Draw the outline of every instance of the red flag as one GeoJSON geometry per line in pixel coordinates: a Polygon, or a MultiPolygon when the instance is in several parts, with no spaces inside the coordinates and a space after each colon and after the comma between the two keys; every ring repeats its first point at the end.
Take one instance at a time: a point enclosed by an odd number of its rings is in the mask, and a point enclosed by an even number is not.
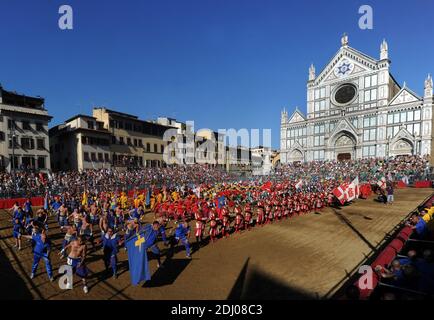
{"type": "Polygon", "coordinates": [[[267,182],[261,186],[261,190],[266,191],[271,191],[271,187],[272,185],[271,181],[269,181],[267,182]]]}
{"type": "Polygon", "coordinates": [[[339,186],[333,190],[333,193],[339,201],[343,204],[345,203],[345,190],[341,188],[343,187],[341,186],[339,186]]]}

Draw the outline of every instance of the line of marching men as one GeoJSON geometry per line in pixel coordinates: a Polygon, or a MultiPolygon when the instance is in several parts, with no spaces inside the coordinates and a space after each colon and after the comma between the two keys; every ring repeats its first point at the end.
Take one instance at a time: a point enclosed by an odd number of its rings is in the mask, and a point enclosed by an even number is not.
{"type": "MultiPolygon", "coordinates": [[[[153,208],[154,220],[151,224],[144,223],[146,203],[144,197],[126,198],[125,194],[120,195],[106,194],[65,195],[53,197],[46,205],[44,209],[39,209],[34,216],[30,200],[22,208],[16,204],[12,209],[13,234],[17,249],[21,249],[21,239],[27,239],[31,242],[34,259],[30,278],[36,277],[40,260],[44,260],[49,280],[54,281],[54,275],[50,257],[52,246],[50,239],[49,218],[53,216],[65,236],[59,254],[82,280],[84,293],[88,292],[87,279],[89,272],[87,266],[88,242],[95,252],[102,249],[102,256],[107,272],[116,278],[118,273],[118,253],[129,237],[138,234],[146,226],[151,226],[146,246],[154,255],[158,262],[157,266],[161,267],[159,242],[172,249],[179,243],[185,247],[187,259],[191,257],[190,230],[190,221],[194,226],[194,234],[197,245],[203,245],[208,234],[212,243],[220,237],[227,237],[231,234],[250,229],[256,225],[263,225],[319,209],[332,204],[334,197],[331,192],[331,188],[319,190],[296,190],[292,187],[285,186],[261,191],[255,186],[249,186],[243,189],[227,188],[200,198],[191,190],[164,203],[156,203],[153,208]],[[171,220],[175,224],[169,235],[165,234],[171,220]]],[[[202,196],[208,193],[203,190],[202,196]]]]}

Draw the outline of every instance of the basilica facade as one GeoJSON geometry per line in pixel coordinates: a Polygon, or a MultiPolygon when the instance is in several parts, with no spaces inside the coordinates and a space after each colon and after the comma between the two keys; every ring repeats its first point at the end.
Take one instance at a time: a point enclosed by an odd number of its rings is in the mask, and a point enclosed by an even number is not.
{"type": "Polygon", "coordinates": [[[309,69],[309,76],[307,84],[307,111],[305,115],[298,107],[290,116],[285,109],[281,113],[281,164],[297,161],[341,160],[416,154],[421,155],[431,154],[432,134],[433,82],[429,74],[425,80],[423,97],[418,95],[404,84],[399,85],[390,72],[390,63],[387,43],[384,39],[380,46],[380,59],[371,57],[349,46],[348,36],[344,35],[341,40],[341,47],[328,64],[317,75],[312,64],[309,69]]]}

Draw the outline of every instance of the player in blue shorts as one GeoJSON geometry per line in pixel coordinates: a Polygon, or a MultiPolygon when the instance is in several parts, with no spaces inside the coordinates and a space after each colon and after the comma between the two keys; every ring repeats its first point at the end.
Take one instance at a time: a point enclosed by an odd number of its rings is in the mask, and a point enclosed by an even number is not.
{"type": "Polygon", "coordinates": [[[186,257],[190,259],[191,257],[191,251],[190,244],[188,239],[190,234],[190,228],[187,222],[183,221],[179,222],[177,227],[175,230],[175,244],[173,245],[177,245],[180,241],[185,247],[186,251],[186,257]]]}
{"type": "Polygon", "coordinates": [[[21,250],[21,240],[23,229],[23,221],[18,218],[15,218],[13,221],[13,237],[15,240],[15,248],[18,248],[16,249],[21,250]]]}
{"type": "Polygon", "coordinates": [[[34,258],[32,266],[32,270],[30,278],[33,279],[35,276],[40,260],[43,259],[45,263],[47,273],[50,281],[54,281],[52,267],[50,259],[51,243],[46,232],[43,228],[42,231],[34,234],[30,236],[28,235],[22,235],[23,238],[31,239],[33,242],[33,252],[34,258]]]}
{"type": "Polygon", "coordinates": [[[117,278],[117,255],[119,251],[119,247],[121,244],[121,240],[117,233],[114,233],[113,228],[108,228],[107,232],[104,235],[102,239],[103,254],[103,258],[106,270],[108,271],[110,267],[112,268],[113,278],[117,278]]]}
{"type": "Polygon", "coordinates": [[[80,236],[73,240],[66,246],[64,250],[70,249],[67,259],[68,265],[72,267],[74,274],[82,278],[83,286],[83,290],[87,295],[88,289],[86,281],[86,278],[88,274],[88,270],[85,265],[85,261],[87,253],[86,245],[84,239],[80,236]]]}

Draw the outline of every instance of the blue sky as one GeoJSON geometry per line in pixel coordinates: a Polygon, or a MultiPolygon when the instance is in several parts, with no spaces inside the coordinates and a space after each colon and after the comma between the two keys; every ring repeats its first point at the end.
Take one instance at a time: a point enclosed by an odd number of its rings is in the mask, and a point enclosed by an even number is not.
{"type": "Polygon", "coordinates": [[[103,106],[134,114],[146,120],[162,116],[174,117],[182,121],[194,120],[197,128],[271,128],[273,147],[279,147],[280,110],[285,107],[291,112],[297,105],[304,112],[306,108],[306,83],[309,65],[312,61],[319,72],[339,48],[341,33],[348,32],[350,46],[377,58],[379,54],[379,45],[384,37],[388,42],[393,75],[401,84],[404,80],[417,93],[422,94],[424,80],[428,72],[434,73],[434,58],[433,23],[434,1],[421,0],[405,1],[366,1],[330,0],[326,1],[252,0],[130,0],[126,1],[80,0],[47,1],[37,0],[0,0],[2,13],[0,23],[2,37],[0,53],[0,82],[4,88],[31,95],[40,95],[46,98],[46,106],[54,118],[51,125],[55,125],[78,113],[90,113],[93,105],[103,106]],[[58,28],[58,9],[61,4],[70,4],[74,10],[74,31],[63,31],[58,28]],[[358,8],[364,4],[372,5],[374,12],[374,30],[358,29],[358,8]]]}

